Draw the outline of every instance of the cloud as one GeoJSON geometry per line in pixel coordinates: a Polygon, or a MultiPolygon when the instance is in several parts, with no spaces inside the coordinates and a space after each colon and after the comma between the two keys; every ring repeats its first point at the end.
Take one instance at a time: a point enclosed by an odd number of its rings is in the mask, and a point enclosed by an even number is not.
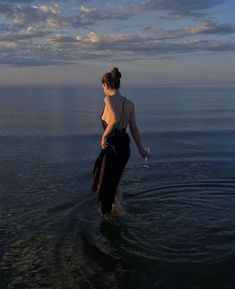
{"type": "MultiPolygon", "coordinates": [[[[73,5],[69,6],[69,3],[74,3],[71,1],[65,1],[61,0],[50,2],[52,1],[41,1],[39,5],[37,5],[38,1],[31,0],[17,1],[14,0],[10,1],[4,0],[0,2],[0,12],[9,20],[20,25],[34,25],[38,23],[46,25],[52,28],[59,29],[66,27],[80,28],[94,25],[99,21],[126,20],[134,16],[143,14],[152,11],[156,13],[164,11],[171,17],[181,18],[187,16],[202,16],[206,9],[211,8],[221,3],[223,0],[204,0],[200,1],[196,0],[147,0],[144,2],[139,2],[137,1],[133,4],[126,4],[117,8],[117,5],[115,1],[115,10],[113,6],[114,1],[110,1],[110,9],[104,7],[88,7],[84,5],[84,0],[78,3],[82,6],[73,7],[73,5]]],[[[85,2],[90,2],[90,6],[95,5],[95,1],[85,1],[85,2]]]]}
{"type": "Polygon", "coordinates": [[[153,33],[158,40],[177,39],[184,37],[199,35],[226,35],[235,33],[235,26],[231,24],[225,23],[227,24],[219,24],[215,22],[210,21],[206,21],[198,24],[191,27],[187,27],[179,29],[168,30],[160,29],[151,29],[150,27],[149,31],[153,30],[153,33]]]}
{"type": "Polygon", "coordinates": [[[149,57],[161,57],[165,55],[175,55],[181,53],[189,53],[201,51],[234,51],[235,47],[235,41],[231,40],[223,41],[209,40],[211,41],[201,40],[183,40],[169,41],[161,39],[157,39],[143,33],[139,33],[134,35],[120,34],[101,35],[91,31],[83,36],[72,37],[66,36],[58,36],[48,39],[49,43],[54,46],[61,49],[73,51],[76,53],[82,52],[85,58],[86,50],[89,54],[89,58],[91,54],[96,55],[100,58],[109,59],[119,59],[119,57],[126,57],[129,59],[130,57],[139,58],[139,59],[149,57]]]}
{"type": "Polygon", "coordinates": [[[97,50],[104,51],[104,54],[109,49],[115,49],[121,48],[121,46],[126,48],[131,43],[136,43],[145,40],[141,34],[134,35],[122,34],[110,34],[104,35],[93,32],[90,32],[82,36],[79,35],[75,37],[65,36],[61,36],[59,35],[48,39],[49,43],[58,47],[75,47],[82,49],[90,50],[94,51],[97,50]]]}
{"type": "Polygon", "coordinates": [[[85,27],[93,25],[99,21],[110,20],[115,19],[119,20],[128,19],[133,16],[140,15],[150,11],[160,12],[161,11],[166,11],[169,17],[176,17],[181,18],[185,16],[201,16],[205,11],[205,10],[221,3],[221,0],[206,0],[200,1],[190,0],[192,1],[184,0],[151,0],[143,2],[137,2],[134,4],[126,4],[116,9],[105,10],[99,7],[95,8],[89,8],[83,5],[79,7],[70,7],[66,14],[61,8],[58,3],[64,1],[57,1],[57,3],[36,5],[34,0],[27,1],[3,1],[0,5],[0,11],[9,19],[18,24],[25,24],[30,25],[38,23],[45,23],[50,27],[57,29],[69,26],[76,28],[85,27]],[[70,16],[68,12],[68,11],[70,11],[70,16]]]}
{"type": "Polygon", "coordinates": [[[3,49],[7,49],[16,48],[18,47],[18,43],[17,43],[13,41],[9,41],[1,40],[0,43],[0,51],[3,51],[3,49]]]}
{"type": "Polygon", "coordinates": [[[200,16],[203,12],[204,11],[215,6],[223,2],[220,0],[204,0],[200,1],[196,0],[189,0],[191,1],[185,0],[164,0],[158,1],[152,1],[154,6],[157,8],[159,2],[162,5],[159,7],[165,10],[170,11],[171,14],[176,14],[186,16],[200,16]]]}
{"type": "MultiPolygon", "coordinates": [[[[34,66],[43,66],[59,64],[64,63],[64,58],[61,52],[57,52],[56,50],[51,48],[44,44],[38,44],[36,45],[31,43],[24,40],[20,40],[16,42],[14,41],[6,41],[0,42],[0,64],[5,64],[17,66],[23,66],[27,67],[34,66]]],[[[64,55],[64,50],[63,53],[64,55]]]]}
{"type": "Polygon", "coordinates": [[[112,14],[107,12],[103,10],[99,10],[96,8],[88,8],[84,6],[80,6],[80,8],[78,8],[72,9],[75,11],[75,15],[67,19],[71,26],[75,28],[86,27],[92,25],[94,25],[96,22],[104,20],[108,20],[112,19],[112,14]]]}
{"type": "Polygon", "coordinates": [[[200,24],[193,26],[190,30],[191,33],[194,34],[218,34],[216,35],[223,34],[223,35],[228,34],[235,33],[235,26],[231,24],[219,24],[214,22],[208,21],[209,22],[204,22],[200,24]]]}
{"type": "Polygon", "coordinates": [[[0,46],[0,63],[4,63],[13,64],[17,66],[34,66],[67,63],[74,64],[81,60],[90,60],[90,59],[110,61],[116,60],[121,61],[121,60],[130,61],[138,59],[155,59],[164,57],[174,57],[180,54],[191,53],[224,52],[235,51],[235,40],[200,40],[168,39],[156,39],[147,34],[139,33],[131,35],[125,34],[98,34],[94,32],[90,32],[84,35],[78,35],[74,37],[67,35],[62,35],[50,36],[47,43],[37,44],[30,42],[26,42],[27,32],[17,37],[18,41],[14,42],[11,37],[6,37],[0,46]]]}
{"type": "MultiPolygon", "coordinates": [[[[113,18],[116,24],[120,23],[120,19],[127,19],[136,15],[141,15],[150,11],[165,11],[169,17],[201,16],[210,8],[222,2],[218,0],[187,1],[183,0],[161,0],[131,1],[136,4],[126,4],[114,10],[112,3],[101,8],[94,5],[95,1],[80,2],[79,6],[74,9],[72,2],[62,0],[46,1],[14,1],[5,1],[0,1],[0,8],[7,21],[0,23],[0,63],[6,63],[22,66],[47,65],[61,63],[75,63],[83,59],[110,60],[128,60],[148,58],[173,57],[178,54],[187,53],[226,51],[234,51],[234,40],[225,36],[235,34],[235,26],[228,23],[218,23],[208,20],[189,27],[167,29],[149,27],[141,32],[123,33],[113,33],[113,18]],[[88,33],[81,29],[92,27],[88,33]],[[96,25],[99,20],[101,25],[96,25]],[[98,31],[108,31],[103,33],[98,31]],[[211,40],[212,36],[216,39],[211,40]]],[[[134,27],[135,21],[130,29],[138,29],[134,27]]],[[[139,17],[140,21],[144,19],[139,17]]]]}
{"type": "Polygon", "coordinates": [[[164,11],[168,13],[168,18],[181,19],[184,17],[189,16],[200,17],[204,15],[206,10],[222,3],[222,0],[202,0],[204,1],[192,0],[151,0],[147,1],[133,4],[126,4],[114,10],[111,9],[107,11],[101,9],[93,8],[88,8],[82,5],[79,9],[75,8],[79,13],[70,19],[71,26],[76,27],[92,25],[98,21],[115,19],[120,20],[127,20],[131,17],[141,15],[147,12],[159,12],[164,11]]]}
{"type": "Polygon", "coordinates": [[[119,17],[128,18],[128,17],[138,15],[148,11],[158,11],[162,10],[167,12],[168,14],[177,18],[181,18],[187,16],[202,16],[203,13],[205,13],[205,10],[213,7],[223,2],[222,0],[200,0],[202,1],[194,0],[150,0],[143,3],[139,3],[126,5],[120,8],[119,17]]]}
{"type": "MultiPolygon", "coordinates": [[[[24,25],[34,25],[39,24],[53,28],[58,29],[66,27],[70,25],[66,17],[61,15],[62,12],[58,4],[45,5],[45,4],[37,6],[35,5],[22,5],[11,3],[11,5],[8,3],[4,11],[1,11],[9,22],[10,21],[22,27],[24,25]]],[[[24,1],[24,4],[30,2],[35,2],[33,1],[24,1]]]]}
{"type": "Polygon", "coordinates": [[[94,9],[83,7],[85,6],[81,6],[80,8],[80,12],[86,14],[93,14],[95,12],[96,14],[97,9],[92,8],[94,9]]]}
{"type": "Polygon", "coordinates": [[[8,32],[2,33],[1,37],[1,41],[14,41],[15,43],[19,40],[23,40],[37,38],[41,38],[51,33],[52,32],[46,31],[41,31],[31,26],[24,30],[17,32],[8,32]]]}
{"type": "Polygon", "coordinates": [[[52,17],[48,17],[46,21],[48,27],[49,27],[53,28],[58,29],[70,26],[70,25],[69,21],[65,18],[61,17],[54,18],[52,17]]]}
{"type": "Polygon", "coordinates": [[[112,16],[108,13],[102,10],[98,10],[97,8],[88,8],[83,5],[76,9],[75,10],[70,7],[70,13],[68,13],[69,10],[62,11],[59,5],[54,3],[55,4],[48,5],[44,4],[40,5],[35,5],[32,0],[30,5],[26,0],[23,4],[17,4],[13,2],[11,3],[6,3],[0,4],[0,12],[9,20],[19,25],[28,25],[43,24],[48,26],[52,28],[58,29],[70,26],[75,28],[86,27],[90,25],[94,25],[98,21],[111,19],[112,16]]]}
{"type": "Polygon", "coordinates": [[[61,11],[58,5],[54,4],[55,5],[43,5],[36,7],[38,6],[32,6],[37,9],[39,9],[37,10],[44,12],[42,13],[48,14],[57,15],[61,13],[61,11]]]}
{"type": "Polygon", "coordinates": [[[49,18],[53,18],[57,16],[61,12],[58,6],[54,4],[54,5],[49,6],[45,5],[42,5],[38,7],[36,6],[32,6],[16,7],[9,12],[7,13],[7,17],[11,19],[13,22],[18,23],[30,24],[35,23],[46,21],[49,18]]]}

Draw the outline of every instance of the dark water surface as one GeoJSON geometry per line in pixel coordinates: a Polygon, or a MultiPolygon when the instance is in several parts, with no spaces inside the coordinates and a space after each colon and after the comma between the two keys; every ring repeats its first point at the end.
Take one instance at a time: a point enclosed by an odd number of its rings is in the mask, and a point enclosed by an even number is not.
{"type": "Polygon", "coordinates": [[[98,118],[103,106],[102,92],[97,88],[0,88],[0,289],[11,289],[59,288],[132,289],[148,288],[171,289],[218,289],[235,288],[235,86],[214,87],[204,86],[200,87],[167,87],[125,88],[121,92],[135,102],[138,122],[144,145],[151,148],[150,168],[143,168],[144,161],[139,157],[132,141],[132,155],[122,179],[126,210],[131,215],[126,218],[111,217],[103,220],[98,212],[93,193],[90,191],[92,166],[98,154],[101,128],[98,118]]]}

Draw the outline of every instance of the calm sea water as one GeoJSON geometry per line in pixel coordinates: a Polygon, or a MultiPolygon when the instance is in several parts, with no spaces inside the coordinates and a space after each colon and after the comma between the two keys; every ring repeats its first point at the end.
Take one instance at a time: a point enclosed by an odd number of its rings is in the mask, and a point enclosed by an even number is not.
{"type": "Polygon", "coordinates": [[[125,202],[125,209],[131,215],[127,218],[112,217],[103,220],[98,212],[93,193],[90,189],[93,164],[99,152],[99,143],[102,130],[98,119],[103,107],[103,96],[100,88],[0,88],[0,289],[13,289],[59,288],[132,289],[148,288],[171,289],[216,289],[235,288],[235,86],[214,87],[210,86],[189,87],[163,87],[123,88],[122,93],[135,102],[138,122],[144,145],[151,148],[150,168],[143,168],[143,159],[139,156],[132,140],[132,154],[122,180],[125,202]]]}

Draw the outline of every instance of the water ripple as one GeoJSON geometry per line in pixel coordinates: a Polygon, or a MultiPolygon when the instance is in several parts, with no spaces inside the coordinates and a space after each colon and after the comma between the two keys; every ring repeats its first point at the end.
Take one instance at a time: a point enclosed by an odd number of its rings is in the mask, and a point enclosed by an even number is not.
{"type": "MultiPolygon", "coordinates": [[[[57,205],[23,214],[7,227],[7,236],[0,264],[2,269],[5,273],[1,284],[8,284],[8,289],[21,288],[53,288],[51,284],[57,288],[117,288],[126,280],[133,280],[134,276],[137,280],[142,277],[134,275],[130,277],[132,270],[141,270],[145,272],[150,272],[149,266],[157,267],[173,264],[181,267],[190,264],[201,265],[220,264],[232,261],[235,253],[235,220],[234,216],[235,194],[235,182],[226,180],[208,181],[172,183],[164,185],[156,186],[135,192],[126,193],[126,209],[130,214],[127,218],[121,218],[113,216],[103,220],[98,212],[93,196],[87,195],[57,205]]],[[[122,288],[133,288],[127,286],[122,288]]],[[[137,284],[135,288],[139,288],[137,284]]]]}

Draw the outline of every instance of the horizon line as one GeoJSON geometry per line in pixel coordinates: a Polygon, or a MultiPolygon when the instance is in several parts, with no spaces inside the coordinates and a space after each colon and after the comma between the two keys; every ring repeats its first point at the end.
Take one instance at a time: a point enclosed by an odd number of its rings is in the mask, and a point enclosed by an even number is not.
{"type": "MultiPolygon", "coordinates": [[[[139,87],[141,86],[145,87],[152,86],[224,86],[226,85],[231,86],[235,85],[235,82],[220,82],[222,83],[214,82],[196,82],[194,83],[127,83],[121,84],[120,89],[127,87],[131,87],[135,86],[139,87]]],[[[84,84],[78,83],[72,83],[68,84],[54,83],[49,84],[47,83],[41,83],[35,84],[37,83],[28,84],[26,83],[22,84],[17,83],[13,84],[0,84],[0,88],[4,88],[31,87],[96,87],[100,85],[99,83],[82,83],[84,84]]]]}

